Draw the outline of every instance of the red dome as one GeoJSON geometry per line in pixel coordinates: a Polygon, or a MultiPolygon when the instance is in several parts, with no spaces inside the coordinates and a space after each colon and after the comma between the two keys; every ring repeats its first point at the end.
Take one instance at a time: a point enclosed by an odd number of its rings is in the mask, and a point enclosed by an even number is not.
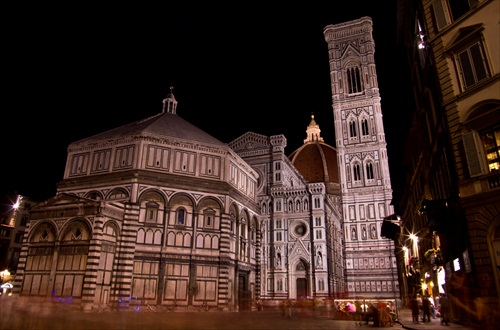
{"type": "Polygon", "coordinates": [[[333,147],[325,143],[316,141],[306,143],[290,154],[289,158],[295,167],[309,183],[325,182],[325,184],[332,183],[339,183],[338,165],[336,149],[333,147]]]}

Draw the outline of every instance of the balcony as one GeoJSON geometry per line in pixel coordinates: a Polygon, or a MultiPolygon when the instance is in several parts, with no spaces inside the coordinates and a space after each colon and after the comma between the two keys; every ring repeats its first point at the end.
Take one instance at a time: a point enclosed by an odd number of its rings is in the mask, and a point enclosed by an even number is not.
{"type": "Polygon", "coordinates": [[[464,181],[460,185],[460,193],[461,197],[467,197],[482,193],[486,193],[500,188],[500,171],[493,171],[493,172],[464,181]]]}

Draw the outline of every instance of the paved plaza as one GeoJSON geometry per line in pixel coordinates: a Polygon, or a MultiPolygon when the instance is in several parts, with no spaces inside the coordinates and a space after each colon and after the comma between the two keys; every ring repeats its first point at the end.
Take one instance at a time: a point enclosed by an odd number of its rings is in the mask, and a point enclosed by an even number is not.
{"type": "MultiPolygon", "coordinates": [[[[175,312],[164,310],[155,310],[146,307],[133,311],[78,312],[62,306],[55,308],[48,303],[46,306],[14,304],[3,301],[0,307],[0,330],[9,330],[47,329],[56,330],[99,330],[116,329],[125,330],[129,329],[150,330],[158,329],[165,330],[175,329],[180,330],[218,330],[229,329],[233,330],[244,329],[260,330],[297,329],[313,330],[318,329],[341,330],[346,329],[377,328],[371,324],[356,325],[354,321],[334,319],[327,315],[316,315],[310,310],[293,310],[290,318],[284,318],[281,311],[277,309],[260,311],[226,312],[213,311],[203,312],[175,312]]],[[[434,319],[427,323],[412,323],[409,309],[401,309],[399,315],[401,324],[395,324],[392,329],[475,329],[452,323],[448,326],[442,326],[439,319],[434,319]]]]}

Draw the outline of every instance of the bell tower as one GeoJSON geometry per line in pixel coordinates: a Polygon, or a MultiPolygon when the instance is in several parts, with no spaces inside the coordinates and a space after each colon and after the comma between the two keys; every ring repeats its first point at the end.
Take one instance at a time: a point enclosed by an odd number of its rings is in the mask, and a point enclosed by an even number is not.
{"type": "Polygon", "coordinates": [[[394,241],[380,236],[383,218],[393,213],[392,192],[381,106],[374,55],[375,45],[372,34],[372,18],[363,17],[359,19],[324,27],[324,34],[328,47],[330,73],[336,142],[342,199],[343,222],[344,226],[347,292],[350,297],[379,298],[399,298],[399,290],[396,259],[394,252],[394,241]]]}

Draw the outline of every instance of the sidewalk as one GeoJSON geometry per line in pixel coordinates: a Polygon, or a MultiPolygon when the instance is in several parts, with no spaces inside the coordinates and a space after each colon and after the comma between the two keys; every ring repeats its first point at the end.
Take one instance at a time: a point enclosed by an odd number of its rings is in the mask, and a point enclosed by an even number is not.
{"type": "Polygon", "coordinates": [[[448,322],[448,326],[441,325],[441,319],[439,318],[433,319],[429,322],[421,322],[415,323],[412,321],[412,317],[411,310],[407,308],[403,308],[398,311],[399,322],[403,327],[405,329],[427,329],[431,330],[436,329],[476,329],[473,327],[467,326],[457,323],[452,322],[448,322]]]}

